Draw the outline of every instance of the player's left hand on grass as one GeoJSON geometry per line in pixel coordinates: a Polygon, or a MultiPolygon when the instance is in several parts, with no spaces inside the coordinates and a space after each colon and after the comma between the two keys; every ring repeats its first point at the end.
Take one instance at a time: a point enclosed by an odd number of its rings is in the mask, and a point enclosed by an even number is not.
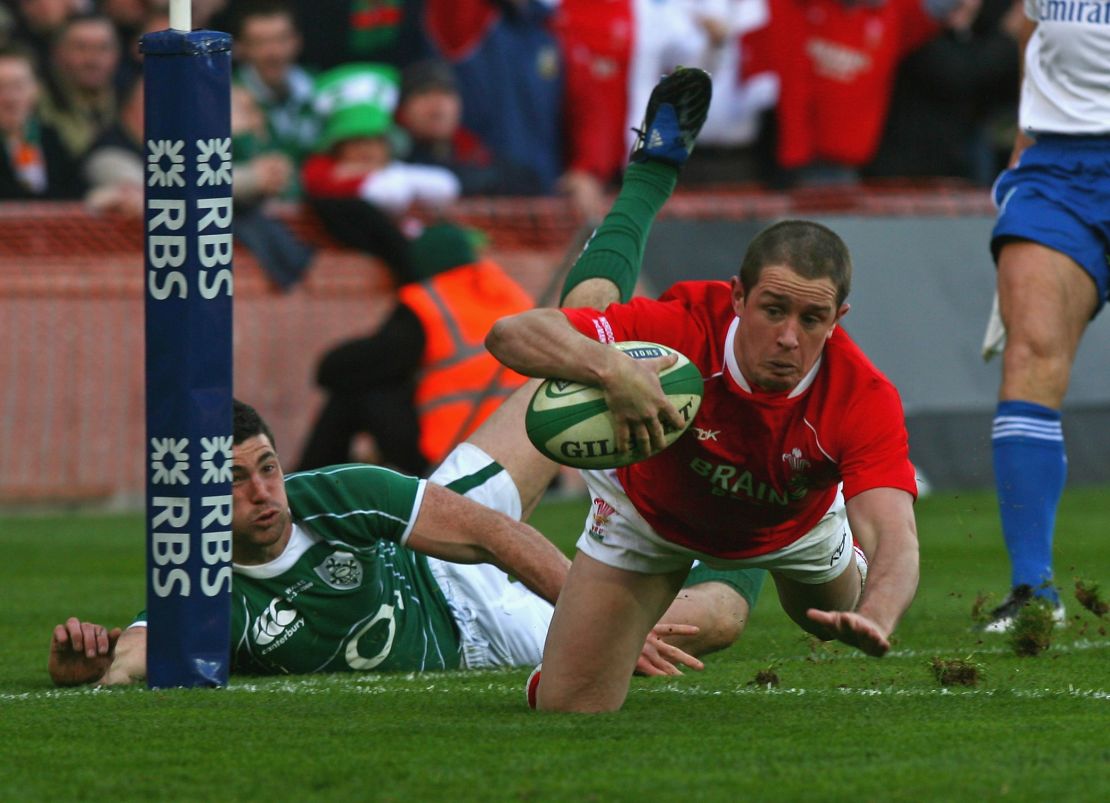
{"type": "Polygon", "coordinates": [[[47,670],[56,686],[72,686],[95,682],[102,678],[112,663],[115,647],[121,633],[120,627],[109,629],[104,626],[70,617],[65,623],[54,627],[47,670]]]}
{"type": "Polygon", "coordinates": [[[811,608],[806,612],[809,619],[825,627],[831,639],[835,639],[859,649],[869,655],[880,658],[889,651],[891,645],[886,635],[875,622],[857,612],[845,611],[827,611],[811,608]]]}
{"type": "Polygon", "coordinates": [[[655,625],[647,637],[636,666],[636,673],[645,676],[678,675],[683,674],[679,665],[700,671],[705,665],[695,657],[663,640],[663,636],[694,636],[700,631],[696,625],[667,624],[661,623],[655,625]]]}

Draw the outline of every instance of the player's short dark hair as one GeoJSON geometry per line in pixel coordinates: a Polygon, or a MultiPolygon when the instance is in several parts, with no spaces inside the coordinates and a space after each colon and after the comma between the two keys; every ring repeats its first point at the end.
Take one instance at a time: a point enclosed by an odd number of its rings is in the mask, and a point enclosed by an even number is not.
{"type": "Polygon", "coordinates": [[[257,411],[251,406],[234,398],[233,403],[233,445],[237,445],[250,438],[259,435],[265,435],[276,450],[276,443],[272,432],[267,424],[257,411]]]}
{"type": "Polygon", "coordinates": [[[763,268],[776,265],[787,266],[807,280],[829,278],[836,289],[838,309],[850,292],[852,265],[849,251],[840,237],[827,227],[815,222],[800,220],[786,220],[765,228],[750,243],[741,264],[739,275],[745,294],[749,294],[758,282],[763,268]]]}

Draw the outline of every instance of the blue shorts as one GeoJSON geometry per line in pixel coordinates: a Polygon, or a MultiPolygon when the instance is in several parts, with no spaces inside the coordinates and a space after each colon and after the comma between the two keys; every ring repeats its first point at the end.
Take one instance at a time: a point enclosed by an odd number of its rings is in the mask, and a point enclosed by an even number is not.
{"type": "Polygon", "coordinates": [[[999,212],[992,234],[991,248],[995,261],[1005,240],[1017,238],[1037,242],[1072,258],[1093,278],[1098,290],[1098,313],[1110,293],[1110,141],[1108,136],[1076,136],[1042,135],[1022,155],[1018,165],[1003,172],[995,183],[993,197],[999,212]]]}

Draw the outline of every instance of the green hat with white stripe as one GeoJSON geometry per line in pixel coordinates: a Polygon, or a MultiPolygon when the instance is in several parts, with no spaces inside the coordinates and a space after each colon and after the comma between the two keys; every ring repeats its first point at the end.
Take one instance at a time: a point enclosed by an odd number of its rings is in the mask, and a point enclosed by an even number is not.
{"type": "Polygon", "coordinates": [[[394,128],[393,114],[397,104],[400,86],[399,71],[389,65],[362,63],[353,63],[332,69],[319,75],[316,80],[314,107],[317,113],[323,120],[323,129],[317,150],[329,150],[339,141],[356,137],[392,136],[394,128]]]}

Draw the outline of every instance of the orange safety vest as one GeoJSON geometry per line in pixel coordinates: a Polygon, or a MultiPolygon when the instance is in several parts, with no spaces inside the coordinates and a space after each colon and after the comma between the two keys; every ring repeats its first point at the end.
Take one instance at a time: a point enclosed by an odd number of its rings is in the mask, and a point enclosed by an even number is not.
{"type": "Polygon", "coordinates": [[[481,261],[453,268],[420,282],[401,286],[398,298],[421,319],[426,339],[415,395],[421,430],[420,449],[433,465],[440,463],[451,449],[477,428],[527,378],[501,365],[484,347],[485,336],[499,318],[530,309],[534,306],[532,298],[491,260],[481,261]]]}

